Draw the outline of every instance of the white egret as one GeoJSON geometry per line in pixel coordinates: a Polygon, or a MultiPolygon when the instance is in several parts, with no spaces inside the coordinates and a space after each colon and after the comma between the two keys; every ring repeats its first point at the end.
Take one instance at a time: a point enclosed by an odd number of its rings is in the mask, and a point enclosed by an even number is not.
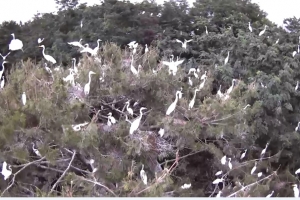
{"type": "Polygon", "coordinates": [[[180,189],[189,189],[191,186],[191,182],[190,184],[186,184],[186,183],[180,187],[182,188],[180,189]]]}
{"type": "Polygon", "coordinates": [[[7,56],[11,53],[11,51],[9,52],[4,56],[0,53],[1,58],[2,56],[3,62],[5,60],[7,56]]]}
{"type": "Polygon", "coordinates": [[[278,38],[275,43],[276,44],[278,44],[279,40],[278,38]]]}
{"type": "Polygon", "coordinates": [[[197,73],[196,74],[196,69],[194,68],[190,68],[189,73],[188,73],[189,75],[192,71],[196,79],[197,78],[198,80],[199,77],[197,73]]]}
{"type": "Polygon", "coordinates": [[[93,55],[94,53],[93,48],[92,50],[89,46],[89,44],[85,44],[83,47],[83,49],[79,52],[82,53],[89,53],[93,55]]]}
{"type": "Polygon", "coordinates": [[[136,53],[138,45],[138,43],[136,43],[132,45],[133,49],[133,53],[132,51],[133,55],[136,53]]]}
{"type": "Polygon", "coordinates": [[[227,93],[229,95],[232,91],[236,80],[234,79],[232,79],[232,84],[230,88],[226,91],[226,95],[227,93]]]}
{"type": "Polygon", "coordinates": [[[167,117],[169,115],[175,110],[176,106],[177,103],[180,95],[181,94],[183,93],[181,91],[177,91],[175,97],[176,95],[176,97],[174,101],[168,108],[166,112],[167,117]]]}
{"type": "Polygon", "coordinates": [[[264,28],[259,34],[259,36],[261,36],[265,33],[267,25],[266,24],[264,28]]]}
{"type": "Polygon", "coordinates": [[[221,159],[221,164],[224,165],[226,164],[226,155],[224,155],[221,159]]]}
{"type": "Polygon", "coordinates": [[[184,42],[180,41],[181,40],[176,39],[176,43],[177,42],[182,44],[182,48],[186,49],[187,47],[187,43],[191,42],[192,40],[193,39],[188,40],[184,39],[184,42]]]}
{"type": "Polygon", "coordinates": [[[298,44],[297,53],[300,53],[300,48],[298,44]]]}
{"type": "Polygon", "coordinates": [[[111,112],[108,113],[108,118],[107,125],[110,126],[111,126],[111,125],[116,123],[116,119],[113,117],[111,112]]]}
{"type": "Polygon", "coordinates": [[[5,77],[3,75],[1,78],[0,88],[3,89],[5,84],[5,77]]]}
{"type": "Polygon", "coordinates": [[[293,185],[294,197],[299,197],[299,190],[297,184],[293,184],[292,187],[293,185]]]}
{"type": "Polygon", "coordinates": [[[292,55],[294,58],[297,53],[296,51],[293,51],[292,55]]]}
{"type": "Polygon", "coordinates": [[[44,41],[44,37],[43,39],[39,38],[38,39],[37,41],[39,45],[41,43],[44,41]]]}
{"type": "Polygon", "coordinates": [[[216,176],[218,176],[222,174],[224,172],[222,170],[218,171],[215,175],[216,176]]]}
{"type": "Polygon", "coordinates": [[[44,45],[40,45],[42,46],[38,46],[44,49],[43,50],[42,52],[45,59],[53,64],[56,64],[56,61],[52,56],[48,55],[45,54],[45,46],[44,45]]]}
{"type": "Polygon", "coordinates": [[[218,94],[219,98],[223,98],[224,96],[224,95],[221,91],[221,84],[218,91],[217,92],[217,96],[218,94]]]}
{"type": "Polygon", "coordinates": [[[67,77],[63,77],[63,81],[68,82],[68,81],[74,86],[75,86],[74,73],[73,69],[70,68],[69,71],[70,69],[70,73],[67,77]]]}
{"type": "Polygon", "coordinates": [[[147,44],[145,44],[145,55],[149,50],[147,44]]]}
{"type": "Polygon", "coordinates": [[[205,30],[206,34],[207,35],[208,35],[208,31],[207,26],[205,26],[206,32],[205,30]]]}
{"type": "Polygon", "coordinates": [[[201,76],[200,80],[202,80],[206,78],[207,76],[207,71],[205,71],[205,73],[201,76]]]}
{"type": "Polygon", "coordinates": [[[75,132],[80,131],[82,127],[88,125],[89,123],[90,122],[85,122],[80,124],[74,125],[72,125],[72,127],[75,132]]]}
{"type": "Polygon", "coordinates": [[[261,158],[266,152],[267,148],[269,144],[268,142],[265,147],[262,151],[261,154],[261,158]]]}
{"type": "Polygon", "coordinates": [[[191,77],[188,77],[188,82],[190,86],[193,86],[193,81],[192,83],[191,77]]]}
{"type": "Polygon", "coordinates": [[[13,38],[10,43],[9,46],[9,50],[13,51],[22,50],[23,52],[23,42],[21,40],[17,39],[15,39],[15,37],[14,33],[10,34],[14,37],[13,38]]]}
{"type": "Polygon", "coordinates": [[[252,175],[255,171],[257,167],[257,162],[255,162],[255,164],[253,168],[251,169],[251,173],[252,175]]]}
{"type": "Polygon", "coordinates": [[[264,174],[261,172],[260,172],[256,175],[259,177],[260,177],[264,174]]]}
{"type": "Polygon", "coordinates": [[[81,30],[83,27],[83,20],[81,20],[80,24],[81,30]]]}
{"type": "Polygon", "coordinates": [[[139,117],[134,120],[131,125],[129,132],[129,134],[133,134],[135,130],[136,131],[137,130],[140,124],[142,117],[143,113],[141,112],[146,109],[145,107],[141,107],[140,109],[140,113],[139,117]]]}
{"type": "Polygon", "coordinates": [[[201,90],[197,89],[195,89],[193,98],[192,99],[189,104],[188,110],[192,109],[195,103],[196,93],[201,90]]]}
{"type": "Polygon", "coordinates": [[[22,98],[22,102],[25,107],[26,101],[26,96],[25,92],[23,92],[22,96],[21,100],[22,98]]]}
{"type": "Polygon", "coordinates": [[[219,191],[217,195],[216,196],[217,198],[221,197],[222,191],[219,191]]]}
{"type": "Polygon", "coordinates": [[[130,101],[129,99],[125,104],[127,105],[126,108],[128,113],[133,116],[133,112],[132,108],[129,107],[130,101]]]}
{"type": "Polygon", "coordinates": [[[243,154],[242,152],[240,159],[242,160],[245,156],[247,152],[247,148],[244,152],[243,154]]]}
{"type": "Polygon", "coordinates": [[[68,42],[69,46],[70,45],[82,48],[84,48],[82,44],[81,43],[82,39],[78,40],[80,41],[68,42]]]}
{"type": "Polygon", "coordinates": [[[7,164],[5,160],[2,165],[2,169],[1,173],[4,177],[4,180],[7,180],[10,176],[12,174],[12,170],[10,165],[8,165],[8,170],[7,168],[7,164]]]}
{"type": "Polygon", "coordinates": [[[299,87],[299,81],[297,81],[297,83],[295,87],[295,91],[297,91],[299,87]]]}
{"type": "Polygon", "coordinates": [[[224,65],[226,65],[228,63],[229,59],[229,56],[230,52],[229,50],[227,56],[224,61],[224,65]]]}
{"type": "Polygon", "coordinates": [[[99,42],[103,40],[100,39],[97,39],[97,46],[91,51],[93,52],[92,55],[95,56],[97,55],[99,48],[99,42]]]}
{"type": "Polygon", "coordinates": [[[273,195],[274,191],[271,192],[271,193],[266,196],[266,198],[269,198],[273,195]]]}
{"type": "Polygon", "coordinates": [[[3,61],[2,64],[2,70],[0,72],[0,76],[1,78],[3,74],[5,69],[4,64],[9,62],[5,61],[3,61]]]}
{"type": "Polygon", "coordinates": [[[201,90],[203,88],[205,83],[207,79],[207,77],[205,77],[201,84],[200,83],[199,90],[201,90]]]}
{"type": "Polygon", "coordinates": [[[76,60],[77,59],[73,58],[72,57],[73,69],[76,75],[78,72],[78,68],[76,66],[76,60]]]}
{"type": "Polygon", "coordinates": [[[90,91],[91,76],[93,74],[97,74],[95,72],[91,71],[89,71],[89,75],[87,76],[89,76],[89,80],[87,84],[85,84],[84,89],[84,91],[85,95],[88,95],[90,91]]]}
{"type": "Polygon", "coordinates": [[[37,156],[42,157],[42,156],[39,151],[39,150],[34,147],[34,143],[32,141],[32,149],[37,156]]]}
{"type": "Polygon", "coordinates": [[[295,127],[295,131],[298,131],[300,126],[300,122],[298,122],[298,124],[296,128],[295,127]]]}
{"type": "Polygon", "coordinates": [[[136,69],[133,65],[133,56],[132,54],[131,64],[131,68],[130,66],[131,71],[134,75],[138,75],[139,73],[139,66],[137,71],[136,69]]]}
{"type": "Polygon", "coordinates": [[[252,32],[252,28],[250,22],[249,23],[249,27],[248,25],[250,32],[252,32]]]}
{"type": "Polygon", "coordinates": [[[229,169],[233,169],[232,168],[231,158],[228,158],[228,165],[229,169]]]}
{"type": "Polygon", "coordinates": [[[214,184],[218,184],[224,181],[224,179],[222,178],[218,178],[216,179],[211,183],[214,184]]]}
{"type": "Polygon", "coordinates": [[[137,41],[133,41],[127,44],[128,45],[130,49],[134,48],[134,46],[136,42],[137,41]]]}
{"type": "Polygon", "coordinates": [[[161,136],[159,137],[163,137],[163,136],[165,132],[166,131],[162,128],[161,127],[159,131],[158,132],[158,134],[161,136]]]}
{"type": "Polygon", "coordinates": [[[185,59],[179,60],[178,60],[174,62],[173,59],[174,56],[172,54],[172,59],[170,59],[170,62],[166,61],[162,61],[163,64],[168,66],[169,68],[169,74],[171,74],[171,71],[175,77],[176,74],[178,69],[176,68],[185,61],[183,60],[185,59]]]}
{"type": "Polygon", "coordinates": [[[296,170],[295,173],[296,174],[300,173],[300,168],[296,170]]]}
{"type": "Polygon", "coordinates": [[[140,177],[142,181],[146,186],[147,184],[147,176],[145,171],[144,170],[144,164],[142,164],[142,169],[140,171],[140,177]]]}

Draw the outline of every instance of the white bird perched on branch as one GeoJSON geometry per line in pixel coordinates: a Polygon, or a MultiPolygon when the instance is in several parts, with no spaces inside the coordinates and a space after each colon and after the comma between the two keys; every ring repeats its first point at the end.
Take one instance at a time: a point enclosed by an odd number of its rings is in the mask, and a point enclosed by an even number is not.
{"type": "Polygon", "coordinates": [[[266,196],[266,198],[269,198],[273,195],[274,191],[271,192],[271,193],[266,196]]]}
{"type": "Polygon", "coordinates": [[[298,124],[296,128],[295,129],[296,133],[298,131],[300,126],[300,122],[298,122],[298,124]]]}
{"type": "Polygon", "coordinates": [[[300,173],[300,168],[296,170],[295,173],[296,174],[300,173]]]}
{"type": "Polygon", "coordinates": [[[177,72],[178,68],[178,66],[184,62],[184,59],[180,60],[178,60],[174,62],[173,59],[169,62],[167,61],[162,61],[163,64],[168,66],[169,68],[169,73],[170,75],[172,71],[173,76],[175,76],[177,72]]]}
{"type": "Polygon", "coordinates": [[[218,171],[215,175],[216,176],[218,176],[222,174],[224,172],[222,170],[218,171]]]}
{"type": "Polygon", "coordinates": [[[205,27],[206,31],[205,29],[206,35],[208,35],[208,30],[206,25],[205,27]]]}
{"type": "Polygon", "coordinates": [[[15,37],[14,33],[10,34],[14,37],[13,38],[10,43],[9,46],[9,50],[13,51],[22,50],[23,52],[23,42],[21,40],[17,39],[15,39],[15,37]]]}
{"type": "Polygon", "coordinates": [[[44,66],[46,70],[46,71],[51,74],[52,74],[52,70],[47,66],[47,64],[46,62],[44,66]]]}
{"type": "Polygon", "coordinates": [[[24,91],[22,94],[22,99],[21,97],[23,105],[25,106],[26,102],[26,95],[24,91]]]}
{"type": "Polygon", "coordinates": [[[84,47],[81,43],[82,39],[78,40],[80,41],[68,42],[69,45],[75,46],[80,48],[84,48],[84,47]]]}
{"type": "Polygon", "coordinates": [[[144,164],[142,164],[142,169],[140,171],[140,176],[142,181],[146,186],[147,184],[147,176],[145,171],[144,170],[144,164]]]}
{"type": "Polygon", "coordinates": [[[75,132],[80,131],[82,127],[88,125],[89,123],[90,122],[86,122],[79,124],[75,125],[71,125],[72,127],[75,132]]]}
{"type": "Polygon", "coordinates": [[[249,26],[248,27],[250,31],[251,32],[252,32],[252,28],[250,23],[249,21],[249,26]]]}
{"type": "Polygon", "coordinates": [[[7,180],[10,176],[12,174],[12,170],[10,165],[8,165],[8,170],[7,168],[7,164],[5,160],[2,165],[2,169],[1,173],[4,177],[4,180],[7,180]]]}
{"type": "Polygon", "coordinates": [[[128,101],[124,103],[127,105],[126,108],[128,113],[132,116],[133,116],[133,112],[132,108],[129,107],[130,101],[129,99],[128,101]]]}
{"type": "Polygon", "coordinates": [[[193,98],[192,99],[189,104],[188,110],[192,109],[195,103],[196,93],[201,90],[197,89],[195,89],[193,98]]]}
{"type": "Polygon", "coordinates": [[[189,189],[191,186],[191,182],[190,184],[186,184],[186,183],[180,187],[182,188],[180,189],[189,189]]]}
{"type": "Polygon", "coordinates": [[[95,72],[91,71],[89,71],[89,75],[87,76],[89,76],[89,80],[87,84],[85,84],[84,89],[85,96],[86,95],[88,95],[90,91],[91,77],[92,74],[97,74],[95,72]]]}
{"type": "Polygon", "coordinates": [[[2,57],[3,61],[7,58],[6,57],[12,52],[8,52],[4,57],[0,52],[0,56],[2,57]]]}
{"type": "Polygon", "coordinates": [[[232,84],[230,88],[226,91],[226,94],[229,95],[232,91],[234,87],[235,81],[237,80],[233,79],[232,80],[232,84]]]}
{"type": "Polygon", "coordinates": [[[295,91],[297,91],[299,87],[299,82],[298,80],[295,87],[295,91]]]}
{"type": "Polygon", "coordinates": [[[231,158],[228,158],[228,165],[229,169],[233,169],[232,168],[231,158]]]}
{"type": "Polygon", "coordinates": [[[189,71],[188,75],[189,74],[192,72],[193,72],[193,75],[196,76],[194,77],[198,79],[199,77],[197,73],[196,74],[196,69],[194,68],[190,68],[189,71]]]}
{"type": "Polygon", "coordinates": [[[38,39],[37,41],[39,45],[41,43],[44,41],[44,37],[43,39],[39,38],[38,39]]]}
{"type": "Polygon", "coordinates": [[[263,156],[266,152],[267,148],[269,144],[268,142],[265,147],[262,151],[261,153],[261,157],[263,157],[263,156]]]}
{"type": "Polygon", "coordinates": [[[78,72],[78,68],[76,66],[76,59],[74,58],[72,58],[73,68],[75,74],[79,73],[78,72]]]}
{"type": "Polygon", "coordinates": [[[224,181],[224,179],[222,178],[218,178],[216,179],[211,183],[214,184],[218,184],[224,181]]]}
{"type": "Polygon", "coordinates": [[[186,49],[187,47],[187,43],[191,42],[192,40],[193,39],[188,40],[184,39],[184,42],[180,41],[181,40],[176,39],[176,43],[177,42],[182,44],[182,48],[186,49]]]}
{"type": "Polygon", "coordinates": [[[177,103],[179,98],[181,97],[179,96],[183,94],[182,93],[181,91],[177,91],[175,96],[176,96],[175,100],[174,101],[168,108],[166,112],[167,117],[169,115],[175,110],[176,106],[177,103]]]}
{"type": "Polygon", "coordinates": [[[48,55],[45,54],[45,47],[46,46],[42,45],[38,47],[44,48],[43,49],[42,52],[45,59],[53,64],[56,64],[56,61],[52,56],[48,55]]]}
{"type": "Polygon", "coordinates": [[[259,36],[261,36],[265,33],[267,26],[266,24],[264,28],[259,34],[259,36]]]}
{"type": "Polygon", "coordinates": [[[37,156],[42,157],[42,156],[39,151],[39,150],[34,147],[35,146],[33,142],[32,143],[32,149],[37,156]]]}
{"type": "Polygon", "coordinates": [[[94,54],[93,49],[90,48],[88,43],[84,45],[83,44],[83,49],[79,52],[82,53],[89,53],[93,55],[94,54]]]}
{"type": "Polygon", "coordinates": [[[240,159],[242,160],[245,156],[247,152],[247,148],[244,152],[243,154],[242,152],[240,159]]]}
{"type": "Polygon", "coordinates": [[[206,78],[207,76],[207,71],[205,71],[205,73],[201,76],[200,80],[202,80],[206,78]]]}
{"type": "Polygon", "coordinates": [[[159,131],[158,132],[158,134],[161,136],[159,137],[163,137],[163,136],[165,132],[166,131],[162,128],[161,127],[159,131]]]}
{"type": "Polygon", "coordinates": [[[70,74],[66,77],[63,77],[63,81],[67,82],[68,80],[74,87],[75,85],[74,75],[74,71],[71,67],[69,70],[70,70],[70,74]]]}
{"type": "Polygon", "coordinates": [[[255,164],[251,171],[251,173],[252,175],[255,171],[257,167],[257,162],[255,162],[255,164]]]}
{"type": "Polygon", "coordinates": [[[230,50],[229,52],[228,50],[227,56],[224,61],[224,65],[226,65],[228,63],[229,59],[230,50]]]}
{"type": "Polygon", "coordinates": [[[116,119],[113,117],[111,112],[108,113],[108,118],[107,125],[110,126],[111,126],[111,125],[116,123],[116,119]]]}
{"type": "Polygon", "coordinates": [[[299,190],[297,184],[293,184],[292,187],[293,185],[294,197],[299,197],[299,190]]]}
{"type": "Polygon", "coordinates": [[[97,55],[99,48],[99,42],[103,40],[100,39],[97,39],[97,46],[91,51],[93,52],[92,55],[95,56],[97,55]]]}
{"type": "Polygon", "coordinates": [[[136,42],[137,41],[133,41],[127,44],[131,50],[132,49],[136,46],[136,44],[135,46],[136,42]]]}
{"type": "Polygon", "coordinates": [[[205,77],[202,82],[199,86],[199,90],[201,90],[204,86],[205,83],[207,79],[207,77],[205,77]]]}
{"type": "Polygon", "coordinates": [[[221,86],[220,84],[219,89],[217,92],[217,96],[218,94],[219,98],[223,98],[224,96],[224,95],[221,91],[221,86]]]}
{"type": "Polygon", "coordinates": [[[141,107],[140,109],[140,113],[139,117],[134,120],[131,125],[129,132],[129,134],[133,134],[135,130],[136,131],[137,130],[140,124],[142,117],[143,113],[141,112],[146,109],[145,107],[141,107]]]}
{"type": "Polygon", "coordinates": [[[145,44],[145,55],[149,50],[147,44],[145,44]]]}
{"type": "Polygon", "coordinates": [[[260,172],[256,175],[259,177],[260,177],[264,174],[261,172],[260,172]]]}

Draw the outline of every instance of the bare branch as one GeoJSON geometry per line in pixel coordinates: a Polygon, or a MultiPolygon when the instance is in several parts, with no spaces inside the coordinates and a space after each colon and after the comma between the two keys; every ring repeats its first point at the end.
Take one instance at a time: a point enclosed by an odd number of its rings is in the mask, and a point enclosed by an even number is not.
{"type": "Polygon", "coordinates": [[[81,177],[80,178],[80,179],[85,181],[88,182],[92,183],[99,186],[104,188],[116,197],[118,196],[111,190],[106,186],[98,182],[91,180],[81,177]]]}

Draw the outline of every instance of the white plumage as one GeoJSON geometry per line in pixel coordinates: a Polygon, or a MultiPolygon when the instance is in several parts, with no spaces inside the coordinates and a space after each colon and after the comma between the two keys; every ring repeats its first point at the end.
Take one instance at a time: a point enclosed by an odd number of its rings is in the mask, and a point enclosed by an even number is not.
{"type": "Polygon", "coordinates": [[[44,38],[43,39],[39,38],[38,39],[37,41],[38,43],[39,44],[43,42],[44,38]]]}
{"type": "Polygon", "coordinates": [[[10,165],[8,166],[8,170],[7,168],[7,164],[5,160],[2,165],[2,169],[1,173],[4,177],[4,180],[7,180],[10,176],[12,174],[12,170],[10,165]]]}
{"type": "Polygon", "coordinates": [[[48,55],[45,54],[45,46],[44,45],[40,45],[42,46],[38,46],[44,49],[43,50],[42,52],[45,59],[53,64],[56,64],[56,61],[52,56],[48,55]]]}
{"type": "Polygon", "coordinates": [[[111,125],[116,123],[116,119],[113,117],[111,112],[108,113],[108,118],[107,125],[110,126],[111,126],[111,125]]]}
{"type": "Polygon", "coordinates": [[[142,181],[146,186],[147,184],[147,176],[145,171],[144,170],[144,166],[142,163],[142,168],[140,172],[140,176],[142,181]]]}
{"type": "Polygon", "coordinates": [[[226,155],[224,155],[221,159],[221,164],[224,165],[226,164],[226,155]]]}
{"type": "Polygon", "coordinates": [[[228,165],[229,169],[233,169],[232,168],[231,158],[228,158],[228,165]]]}
{"type": "Polygon", "coordinates": [[[192,40],[193,39],[188,40],[184,39],[184,42],[180,41],[181,40],[176,39],[176,43],[177,42],[182,44],[182,48],[186,49],[187,47],[187,43],[191,42],[192,40]]]}
{"type": "Polygon", "coordinates": [[[265,33],[267,25],[266,24],[264,28],[259,34],[259,36],[261,36],[265,33]]]}
{"type": "Polygon", "coordinates": [[[4,76],[2,76],[0,85],[1,89],[3,89],[5,84],[5,80],[4,76]]]}
{"type": "Polygon", "coordinates": [[[128,113],[132,116],[133,116],[133,112],[132,108],[129,107],[130,101],[128,101],[124,104],[127,104],[126,108],[128,113]]]}
{"type": "Polygon", "coordinates": [[[297,184],[293,184],[294,197],[299,197],[299,190],[297,184]]]}
{"type": "Polygon", "coordinates": [[[260,172],[256,175],[259,177],[261,177],[263,173],[261,172],[260,172]]]}
{"type": "Polygon", "coordinates": [[[91,71],[89,71],[89,75],[87,76],[89,76],[89,80],[87,84],[85,84],[84,89],[84,91],[85,95],[88,95],[90,91],[91,76],[93,74],[97,74],[95,72],[91,71]]]}
{"type": "Polygon", "coordinates": [[[266,148],[262,150],[261,155],[262,157],[266,152],[267,148],[269,144],[268,142],[265,147],[266,148]]]}
{"type": "Polygon", "coordinates": [[[137,130],[140,124],[142,117],[143,114],[142,111],[143,110],[147,109],[145,107],[141,107],[140,109],[140,113],[139,117],[134,120],[131,125],[129,132],[129,134],[133,134],[135,130],[136,131],[137,130]]]}
{"type": "Polygon", "coordinates": [[[219,197],[221,197],[222,191],[219,191],[217,195],[216,194],[217,199],[219,197]]]}
{"type": "Polygon", "coordinates": [[[222,174],[224,172],[222,170],[218,171],[215,175],[216,176],[218,176],[222,174]]]}
{"type": "Polygon", "coordinates": [[[82,44],[81,43],[82,39],[78,40],[80,41],[68,42],[69,46],[70,45],[82,48],[84,48],[82,44]]]}
{"type": "Polygon", "coordinates": [[[207,78],[207,71],[205,71],[205,72],[201,77],[200,79],[202,80],[206,78],[207,78]]]}
{"type": "Polygon", "coordinates": [[[180,98],[180,94],[182,94],[181,91],[177,91],[176,93],[176,97],[174,101],[168,108],[166,112],[166,115],[170,115],[175,109],[179,98],[180,98]]]}
{"type": "Polygon", "coordinates": [[[147,44],[145,46],[145,55],[149,50],[147,44]]]}
{"type": "Polygon", "coordinates": [[[228,50],[228,54],[224,61],[224,65],[226,65],[227,64],[229,60],[229,56],[230,52],[228,50]]]}
{"type": "Polygon", "coordinates": [[[21,40],[17,39],[15,39],[15,37],[14,33],[10,34],[14,37],[13,38],[10,43],[9,46],[9,50],[13,51],[22,50],[23,52],[23,42],[21,40]]]}
{"type": "Polygon", "coordinates": [[[240,159],[242,160],[245,156],[247,152],[247,148],[241,156],[240,159]]]}
{"type": "Polygon", "coordinates": [[[159,137],[163,137],[163,136],[165,132],[166,131],[162,128],[161,127],[159,131],[158,132],[158,134],[161,136],[159,137]]]}
{"type": "Polygon", "coordinates": [[[274,191],[271,192],[271,193],[266,196],[266,198],[269,198],[273,195],[274,191]]]}
{"type": "Polygon", "coordinates": [[[215,184],[218,184],[224,181],[224,179],[222,178],[218,178],[216,179],[211,183],[215,184]]]}
{"type": "Polygon", "coordinates": [[[250,31],[251,32],[252,32],[252,28],[250,23],[250,21],[248,26],[250,31]]]}
{"type": "Polygon", "coordinates": [[[229,95],[232,91],[234,87],[235,81],[237,80],[233,79],[232,80],[232,84],[230,88],[226,91],[226,94],[229,95]]]}
{"type": "Polygon", "coordinates": [[[224,95],[221,91],[221,86],[220,84],[219,91],[218,89],[217,94],[219,98],[223,98],[224,96],[224,95]]]}
{"type": "Polygon", "coordinates": [[[32,143],[32,149],[37,156],[42,157],[42,156],[39,151],[39,150],[34,147],[34,143],[32,143]]]}
{"type": "Polygon", "coordinates": [[[296,174],[300,173],[300,168],[296,170],[295,173],[296,174]]]}
{"type": "Polygon", "coordinates": [[[180,187],[182,188],[180,189],[189,189],[191,186],[191,182],[190,184],[186,184],[186,183],[180,187]]]}
{"type": "Polygon", "coordinates": [[[255,164],[251,171],[251,175],[252,174],[255,172],[257,164],[257,162],[255,162],[255,164]]]}
{"type": "Polygon", "coordinates": [[[22,102],[24,106],[26,103],[26,96],[25,92],[23,92],[22,97],[22,102]]]}
{"type": "Polygon", "coordinates": [[[196,95],[197,92],[201,90],[198,89],[195,89],[193,98],[192,99],[189,104],[189,109],[188,107],[189,110],[192,109],[195,103],[196,95]]]}
{"type": "Polygon", "coordinates": [[[299,81],[297,81],[297,83],[295,87],[295,91],[297,91],[299,87],[299,81]]]}

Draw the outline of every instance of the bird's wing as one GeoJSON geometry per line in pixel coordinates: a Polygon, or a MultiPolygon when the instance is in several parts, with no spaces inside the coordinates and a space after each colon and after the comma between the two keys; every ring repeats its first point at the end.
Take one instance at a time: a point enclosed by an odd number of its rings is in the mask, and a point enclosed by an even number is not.
{"type": "Polygon", "coordinates": [[[186,42],[190,42],[194,39],[189,39],[191,40],[187,40],[186,42]]]}
{"type": "Polygon", "coordinates": [[[163,64],[169,66],[171,63],[167,61],[162,61],[163,64]]]}
{"type": "Polygon", "coordinates": [[[177,39],[176,38],[176,42],[184,44],[183,43],[183,42],[177,39]]]}
{"type": "Polygon", "coordinates": [[[174,62],[178,65],[182,64],[184,61],[184,59],[174,62]]]}

